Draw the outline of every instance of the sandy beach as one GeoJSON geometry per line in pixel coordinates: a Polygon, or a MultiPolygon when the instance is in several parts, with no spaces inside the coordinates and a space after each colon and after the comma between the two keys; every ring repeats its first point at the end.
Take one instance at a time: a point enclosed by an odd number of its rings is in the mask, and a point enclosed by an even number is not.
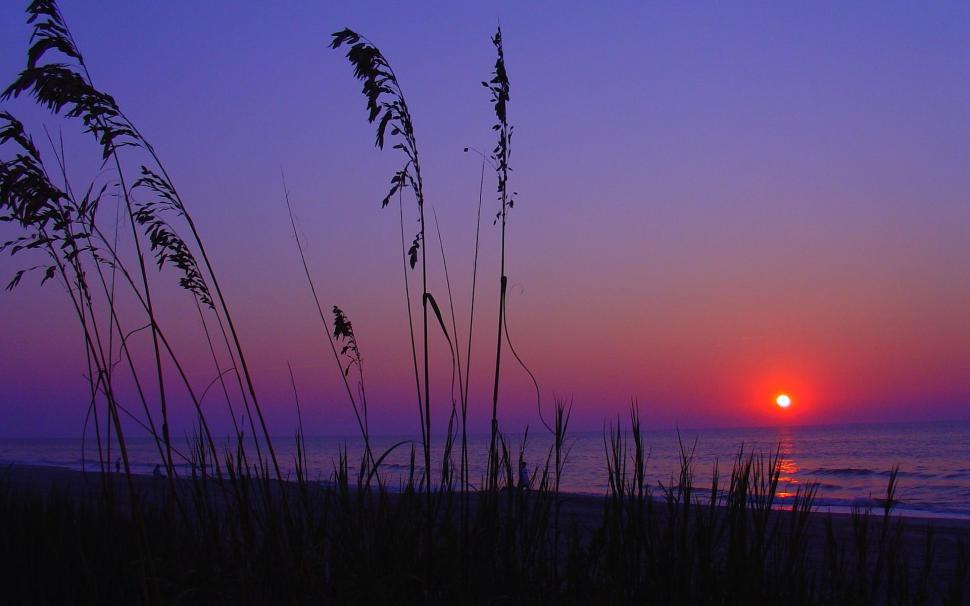
{"type": "MultiPolygon", "coordinates": [[[[927,535],[932,536],[932,576],[938,579],[948,578],[958,564],[960,545],[970,548],[970,520],[939,517],[900,516],[892,514],[892,522],[902,522],[902,545],[911,568],[915,571],[923,566],[927,549],[927,535]]],[[[80,502],[98,503],[102,492],[102,478],[98,471],[84,472],[59,467],[12,464],[0,469],[0,489],[32,495],[55,495],[80,502]]],[[[842,545],[852,543],[852,515],[848,513],[832,513],[819,505],[811,516],[807,529],[809,551],[806,560],[818,564],[822,561],[826,543],[827,521],[831,519],[833,532],[842,545]]],[[[584,535],[601,525],[606,497],[572,494],[561,494],[563,528],[576,528],[584,535]]],[[[167,480],[144,475],[132,475],[132,481],[136,491],[149,501],[163,497],[167,489],[167,480]]],[[[127,489],[124,474],[109,473],[108,477],[123,497],[127,489]]],[[[654,506],[660,520],[664,520],[666,504],[658,500],[654,506]]],[[[791,513],[779,508],[774,514],[783,519],[791,513]]],[[[320,497],[327,488],[324,484],[314,483],[320,497]]],[[[183,489],[187,489],[190,481],[183,478],[178,481],[183,489]]],[[[873,510],[874,517],[881,518],[881,510],[873,510]]],[[[295,492],[296,484],[289,484],[295,492]]],[[[218,490],[213,481],[212,490],[218,490]]]]}

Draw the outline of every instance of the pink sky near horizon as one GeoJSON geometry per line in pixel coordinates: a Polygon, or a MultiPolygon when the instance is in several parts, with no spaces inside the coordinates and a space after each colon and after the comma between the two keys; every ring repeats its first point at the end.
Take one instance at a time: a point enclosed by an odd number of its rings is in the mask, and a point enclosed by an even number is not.
{"type": "MultiPolygon", "coordinates": [[[[480,162],[462,147],[491,148],[493,118],[482,81],[494,63],[489,37],[500,15],[512,84],[513,189],[520,193],[509,224],[509,323],[514,345],[540,381],[547,413],[554,395],[573,399],[576,429],[598,429],[638,399],[649,427],[705,427],[970,419],[970,8],[958,5],[923,8],[899,4],[681,8],[626,5],[597,10],[577,4],[556,12],[510,3],[491,8],[346,6],[326,7],[244,5],[226,16],[216,8],[110,2],[96,9],[65,1],[63,8],[99,84],[109,91],[155,144],[201,228],[241,333],[273,429],[287,436],[297,419],[286,362],[293,364],[308,434],[351,434],[355,425],[304,279],[283,201],[279,172],[283,167],[323,305],[340,305],[354,321],[364,356],[375,432],[413,435],[418,427],[404,304],[397,209],[379,206],[398,159],[375,149],[359,88],[343,55],[325,48],[329,33],[350,25],[378,43],[395,66],[414,114],[428,197],[440,217],[464,352],[480,162]],[[772,403],[778,392],[790,393],[795,404],[783,412],[772,403]]],[[[84,421],[83,350],[62,291],[29,278],[21,288],[0,294],[4,330],[0,340],[0,436],[75,435],[84,421]]],[[[494,358],[498,280],[494,177],[486,179],[470,417],[476,430],[487,429],[494,358]]],[[[193,307],[169,271],[155,277],[163,324],[172,334],[199,391],[215,376],[193,307]]],[[[531,383],[506,350],[500,413],[507,428],[538,427],[531,383]]],[[[28,34],[19,6],[0,8],[0,74],[7,83],[22,66],[28,34]]],[[[436,428],[446,423],[451,366],[443,340],[432,330],[436,428]]],[[[72,167],[81,178],[98,169],[86,136],[64,127],[72,167]]],[[[62,124],[23,100],[3,104],[43,137],[41,126],[62,124]]],[[[449,319],[437,240],[432,230],[428,240],[433,292],[449,319]]],[[[188,431],[191,409],[184,396],[176,396],[181,429],[188,431]]],[[[3,257],[0,266],[3,280],[29,260],[3,257]]],[[[206,402],[218,419],[223,406],[211,394],[206,402]]]]}

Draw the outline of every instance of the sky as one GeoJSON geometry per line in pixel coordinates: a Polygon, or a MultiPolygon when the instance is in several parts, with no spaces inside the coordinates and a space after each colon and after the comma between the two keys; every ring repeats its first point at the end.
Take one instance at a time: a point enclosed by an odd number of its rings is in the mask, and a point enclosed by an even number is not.
{"type": "MultiPolygon", "coordinates": [[[[574,402],[574,429],[598,430],[637,400],[648,427],[712,427],[969,419],[970,409],[970,6],[964,3],[563,3],[126,2],[64,2],[62,8],[98,87],[110,93],[159,152],[198,225],[231,306],[273,433],[289,435],[297,418],[287,365],[293,368],[307,434],[351,434],[356,425],[307,285],[283,200],[283,171],[321,303],[343,307],[354,323],[364,360],[374,432],[412,435],[419,430],[405,304],[398,209],[379,205],[400,158],[375,148],[359,85],[342,53],[327,48],[331,33],[349,26],[376,42],[394,66],[413,115],[428,203],[439,219],[462,348],[466,345],[481,159],[462,148],[491,149],[494,117],[485,87],[495,59],[490,37],[501,23],[511,84],[512,189],[519,193],[508,226],[509,328],[514,347],[540,383],[545,415],[556,396],[574,402]],[[772,404],[782,391],[794,401],[785,411],[772,404]]],[[[88,407],[81,336],[62,286],[33,279],[0,296],[0,436],[78,435],[88,407]]],[[[497,323],[499,230],[494,173],[485,176],[469,418],[474,430],[488,429],[497,323]]],[[[194,306],[171,272],[152,273],[161,319],[199,391],[216,376],[194,306]]],[[[3,104],[44,141],[44,129],[63,137],[71,175],[81,184],[100,172],[90,137],[23,99],[3,104]]],[[[539,424],[533,384],[505,349],[499,412],[504,428],[539,424]]],[[[23,68],[29,35],[19,2],[0,5],[0,76],[6,84],[23,68]]],[[[450,408],[451,357],[439,332],[432,330],[433,427],[443,428],[450,408]]],[[[430,289],[450,320],[438,238],[429,232],[430,289]]],[[[193,415],[185,395],[174,394],[175,426],[187,432],[193,415]]],[[[205,401],[222,432],[228,427],[217,397],[205,401]]],[[[31,259],[0,258],[4,279],[31,259]]],[[[407,232],[414,232],[414,201],[405,199],[407,232]]],[[[145,333],[132,346],[148,347],[145,333]]]]}

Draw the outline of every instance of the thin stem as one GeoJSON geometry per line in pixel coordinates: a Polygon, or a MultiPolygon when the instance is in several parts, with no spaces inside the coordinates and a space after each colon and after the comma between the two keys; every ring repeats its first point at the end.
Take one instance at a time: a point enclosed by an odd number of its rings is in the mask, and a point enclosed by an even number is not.
{"type": "Polygon", "coordinates": [[[310,272],[302,244],[300,240],[285,180],[285,176],[281,169],[281,176],[285,203],[287,208],[292,230],[298,249],[308,284],[336,364],[344,386],[353,408],[365,445],[366,454],[371,464],[375,463],[374,457],[371,448],[366,424],[362,418],[357,402],[354,396],[347,377],[343,371],[335,342],[331,333],[310,272]]]}

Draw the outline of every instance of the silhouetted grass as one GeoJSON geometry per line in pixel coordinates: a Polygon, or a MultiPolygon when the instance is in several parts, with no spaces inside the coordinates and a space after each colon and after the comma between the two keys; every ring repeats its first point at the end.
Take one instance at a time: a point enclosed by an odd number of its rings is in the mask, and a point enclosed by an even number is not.
{"type": "Polygon", "coordinates": [[[492,39],[497,55],[494,71],[490,80],[482,83],[491,92],[491,99],[498,122],[492,128],[498,133],[498,141],[491,155],[497,175],[497,190],[501,207],[496,216],[496,221],[501,223],[500,259],[500,282],[496,350],[496,357],[493,382],[488,473],[489,488],[495,490],[498,471],[497,464],[496,438],[499,432],[498,413],[502,346],[505,326],[505,315],[507,287],[506,264],[506,231],[508,211],[515,202],[508,191],[509,165],[512,130],[508,118],[508,105],[510,98],[510,84],[506,68],[501,30],[500,27],[492,39]]]}
{"type": "MultiPolygon", "coordinates": [[[[141,503],[140,519],[133,518],[127,499],[69,494],[24,494],[15,483],[0,483],[0,548],[9,560],[2,570],[4,598],[13,603],[97,601],[123,603],[142,596],[143,575],[150,574],[154,592],[147,601],[165,603],[495,603],[816,604],[967,604],[966,548],[945,572],[936,571],[932,532],[927,531],[922,546],[902,536],[903,519],[863,509],[841,519],[811,513],[815,488],[805,488],[786,511],[768,506],[772,497],[763,491],[780,472],[777,456],[739,454],[723,490],[716,479],[710,492],[680,482],[693,476],[693,465],[687,448],[678,477],[654,494],[640,474],[645,459],[634,432],[616,427],[607,434],[610,490],[604,499],[580,499],[557,493],[553,468],[539,470],[529,491],[509,485],[516,454],[500,436],[501,507],[494,517],[483,505],[486,493],[473,493],[468,541],[459,522],[457,505],[462,493],[454,488],[435,492],[441,512],[434,528],[434,566],[430,580],[417,554],[424,543],[425,498],[413,475],[394,491],[353,478],[343,456],[328,484],[310,483],[301,472],[291,484],[268,482],[270,471],[252,472],[230,464],[225,488],[198,474],[179,482],[186,514],[167,508],[168,490],[147,478],[135,478],[135,491],[141,503]],[[557,519],[560,509],[570,525],[560,539],[557,519]],[[289,508],[284,507],[281,490],[289,492],[289,508]],[[142,540],[151,559],[138,552],[142,540]]],[[[108,482],[123,482],[123,474],[108,474],[108,482]]],[[[199,437],[195,448],[207,448],[199,437]]]]}

